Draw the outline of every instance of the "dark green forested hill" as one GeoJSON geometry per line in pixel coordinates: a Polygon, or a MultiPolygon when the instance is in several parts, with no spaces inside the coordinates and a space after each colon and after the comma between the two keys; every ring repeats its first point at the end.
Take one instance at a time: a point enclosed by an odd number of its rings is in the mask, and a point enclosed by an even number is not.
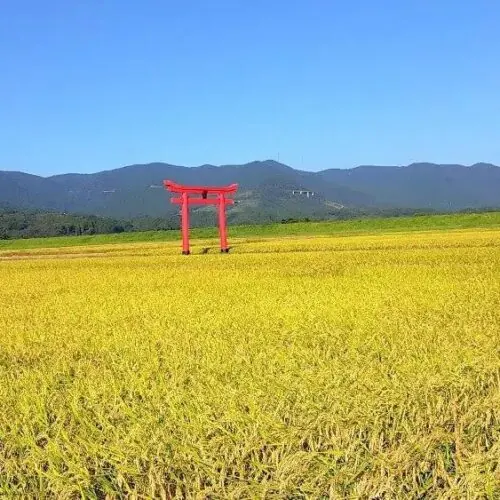
{"type": "Polygon", "coordinates": [[[64,213],[43,212],[36,210],[21,210],[4,207],[0,207],[0,239],[8,239],[71,235],[84,235],[116,233],[133,230],[135,226],[130,222],[95,216],[76,215],[64,213]]]}
{"type": "MultiPolygon", "coordinates": [[[[156,217],[146,216],[129,219],[119,219],[97,216],[44,211],[31,209],[17,209],[0,205],[0,240],[60,236],[79,236],[144,231],[159,231],[175,229],[179,229],[179,218],[177,214],[167,217],[156,217]]],[[[411,215],[415,214],[415,210],[393,209],[346,209],[332,215],[329,219],[344,220],[365,217],[389,217],[411,215]]],[[[318,220],[326,219],[320,213],[309,217],[303,217],[296,211],[276,210],[275,215],[265,222],[279,222],[283,224],[289,224],[301,221],[318,220]],[[280,215],[284,215],[281,219],[277,219],[280,215]]],[[[190,220],[192,227],[201,227],[214,226],[216,223],[213,211],[198,210],[190,220]]],[[[231,224],[243,220],[235,211],[229,213],[229,220],[231,224]]],[[[245,214],[248,224],[254,223],[250,214],[245,214]]],[[[432,210],[424,213],[433,214],[432,210]]]]}
{"type": "MultiPolygon", "coordinates": [[[[405,167],[389,166],[362,166],[351,169],[333,169],[316,172],[300,171],[274,161],[262,161],[243,165],[203,166],[190,168],[160,163],[136,165],[90,174],[64,174],[45,178],[19,172],[0,171],[0,202],[16,208],[87,214],[120,219],[155,217],[175,223],[177,208],[169,203],[170,195],[162,187],[162,181],[167,178],[182,183],[212,185],[238,183],[237,204],[229,210],[230,221],[238,223],[276,221],[285,218],[331,218],[346,210],[425,209],[448,211],[500,206],[500,168],[489,164],[477,164],[469,167],[458,165],[413,164],[405,167]],[[315,194],[308,196],[296,192],[305,189],[315,194]]],[[[213,208],[200,208],[193,211],[193,223],[198,224],[213,223],[213,208]]]]}

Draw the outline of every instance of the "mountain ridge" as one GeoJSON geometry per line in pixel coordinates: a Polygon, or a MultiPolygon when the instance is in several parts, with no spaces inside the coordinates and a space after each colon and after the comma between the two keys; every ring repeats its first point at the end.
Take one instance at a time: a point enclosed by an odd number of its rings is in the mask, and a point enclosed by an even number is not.
{"type": "Polygon", "coordinates": [[[421,166],[452,167],[457,167],[469,169],[477,167],[487,167],[500,168],[500,166],[487,162],[477,162],[469,165],[465,164],[449,163],[421,162],[414,162],[407,165],[400,164],[396,165],[366,164],[362,164],[347,168],[333,167],[317,170],[306,170],[295,168],[289,165],[270,159],[265,160],[257,160],[250,162],[239,164],[226,163],[218,165],[208,163],[199,165],[189,166],[178,165],[165,162],[154,162],[138,163],[126,165],[109,169],[100,170],[93,172],[66,172],[62,174],[53,174],[45,176],[19,170],[4,170],[0,169],[0,173],[17,173],[39,177],[46,179],[70,175],[78,175],[87,176],[106,173],[107,172],[114,172],[136,167],[148,167],[157,165],[185,169],[217,168],[232,167],[248,167],[256,164],[275,165],[282,166],[294,171],[310,174],[318,174],[327,171],[350,171],[365,167],[372,168],[397,168],[404,169],[421,166]]]}
{"type": "MultiPolygon", "coordinates": [[[[129,165],[93,173],[64,173],[45,177],[18,171],[0,171],[0,202],[14,207],[44,209],[111,217],[128,218],[142,216],[173,217],[178,209],[169,203],[169,194],[159,188],[165,178],[188,184],[222,185],[237,182],[240,187],[237,196],[238,204],[230,209],[227,215],[236,222],[254,222],[292,217],[328,218],[341,208],[331,208],[338,206],[350,208],[421,208],[453,211],[463,209],[500,206],[500,167],[483,162],[466,165],[417,162],[406,166],[361,165],[348,169],[331,168],[314,172],[296,169],[274,160],[264,160],[237,165],[227,164],[218,166],[209,164],[191,167],[159,162],[129,165]],[[310,196],[293,193],[301,190],[315,192],[310,196]]],[[[214,215],[205,208],[194,209],[194,219],[208,220],[214,215]]]]}

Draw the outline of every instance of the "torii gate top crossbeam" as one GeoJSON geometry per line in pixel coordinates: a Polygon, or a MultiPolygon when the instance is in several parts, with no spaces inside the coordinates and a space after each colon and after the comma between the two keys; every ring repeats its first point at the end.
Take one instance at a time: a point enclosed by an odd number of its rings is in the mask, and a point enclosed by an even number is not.
{"type": "Polygon", "coordinates": [[[183,186],[168,180],[163,181],[164,186],[168,191],[181,194],[183,193],[196,194],[201,194],[205,193],[210,194],[223,194],[236,193],[238,189],[238,184],[233,184],[226,186],[221,187],[207,186],[183,186]]]}

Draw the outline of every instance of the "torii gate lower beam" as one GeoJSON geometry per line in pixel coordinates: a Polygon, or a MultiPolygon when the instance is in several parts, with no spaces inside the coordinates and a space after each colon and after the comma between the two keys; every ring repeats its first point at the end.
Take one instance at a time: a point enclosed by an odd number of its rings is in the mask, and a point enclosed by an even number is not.
{"type": "Polygon", "coordinates": [[[226,253],[230,252],[227,240],[226,205],[235,203],[232,198],[226,198],[226,195],[230,195],[236,193],[238,187],[237,183],[222,187],[195,186],[188,186],[180,185],[166,179],[163,184],[168,191],[182,195],[178,197],[171,198],[172,203],[181,205],[182,254],[186,255],[190,255],[189,234],[189,204],[208,205],[218,205],[218,220],[221,252],[226,253]],[[190,194],[199,195],[190,199],[190,194]],[[216,195],[216,197],[209,197],[209,195],[216,195]]]}

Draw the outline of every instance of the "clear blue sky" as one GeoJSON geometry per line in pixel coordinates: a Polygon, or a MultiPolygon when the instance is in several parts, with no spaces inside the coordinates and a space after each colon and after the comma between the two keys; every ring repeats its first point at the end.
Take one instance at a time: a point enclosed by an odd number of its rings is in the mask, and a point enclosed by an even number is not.
{"type": "Polygon", "coordinates": [[[159,161],[185,165],[242,163],[256,159],[278,158],[285,163],[309,170],[365,164],[405,164],[415,161],[470,164],[481,160],[500,164],[500,3],[496,0],[362,0],[141,0],[2,0],[0,4],[0,169],[20,170],[43,175],[65,172],[92,172],[136,163],[159,161]]]}

